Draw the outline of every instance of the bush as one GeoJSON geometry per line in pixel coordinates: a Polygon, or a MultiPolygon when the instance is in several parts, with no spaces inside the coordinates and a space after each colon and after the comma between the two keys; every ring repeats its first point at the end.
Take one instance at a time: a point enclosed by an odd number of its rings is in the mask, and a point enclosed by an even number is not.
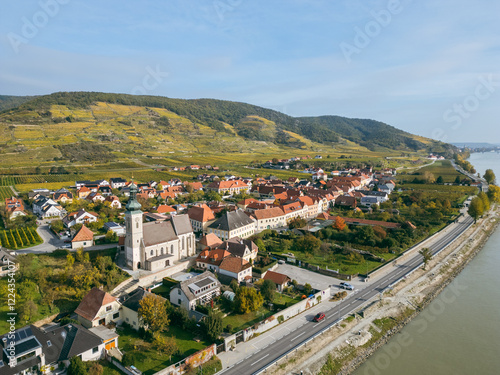
{"type": "Polygon", "coordinates": [[[133,365],[134,365],[134,358],[132,354],[130,353],[125,353],[122,358],[122,364],[126,367],[133,365]]]}

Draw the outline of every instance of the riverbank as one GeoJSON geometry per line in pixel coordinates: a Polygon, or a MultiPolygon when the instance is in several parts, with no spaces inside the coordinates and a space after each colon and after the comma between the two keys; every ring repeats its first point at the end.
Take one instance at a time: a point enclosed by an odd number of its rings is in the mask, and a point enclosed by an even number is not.
{"type": "MultiPolygon", "coordinates": [[[[456,288],[450,292],[440,294],[474,257],[479,252],[498,225],[499,212],[497,207],[466,231],[461,239],[453,243],[434,258],[428,265],[428,271],[417,270],[406,279],[396,285],[392,291],[386,293],[361,312],[353,317],[344,320],[340,326],[330,330],[305,348],[297,352],[287,363],[276,367],[272,373],[279,374],[298,374],[302,370],[306,374],[350,374],[378,349],[384,346],[394,334],[400,332],[403,327],[422,312],[427,305],[437,297],[442,305],[460,296],[460,290],[456,288]]],[[[391,361],[412,338],[398,335],[396,340],[382,350],[388,354],[380,357],[384,359],[381,363],[376,363],[370,374],[381,374],[391,361]]],[[[423,316],[430,313],[424,311],[423,316]]]]}

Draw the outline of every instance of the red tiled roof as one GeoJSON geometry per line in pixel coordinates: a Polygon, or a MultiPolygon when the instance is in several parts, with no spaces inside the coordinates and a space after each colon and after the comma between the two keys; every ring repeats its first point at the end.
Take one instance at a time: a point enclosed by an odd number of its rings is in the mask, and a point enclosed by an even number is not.
{"type": "Polygon", "coordinates": [[[273,218],[277,217],[284,216],[284,213],[282,209],[278,207],[272,207],[274,208],[270,208],[258,210],[254,211],[253,214],[254,215],[256,219],[260,220],[269,218],[273,218]]]}
{"type": "Polygon", "coordinates": [[[96,317],[98,312],[101,307],[110,303],[111,303],[117,300],[108,293],[98,288],[94,287],[82,300],[75,312],[79,315],[92,322],[96,317]]]}
{"type": "Polygon", "coordinates": [[[219,267],[220,269],[234,273],[238,274],[239,273],[244,270],[252,267],[252,265],[247,261],[241,258],[233,256],[229,256],[224,258],[219,267]]]}
{"type": "Polygon", "coordinates": [[[158,210],[156,211],[161,214],[175,212],[177,211],[172,207],[168,205],[159,205],[156,210],[158,210]]]}
{"type": "Polygon", "coordinates": [[[262,278],[265,280],[269,280],[273,281],[276,285],[282,285],[291,280],[290,279],[287,275],[286,275],[272,271],[267,271],[264,277],[262,278]]]}
{"type": "Polygon", "coordinates": [[[72,242],[86,241],[93,240],[93,236],[94,236],[93,232],[84,225],[83,225],[78,232],[77,232],[72,240],[72,242]]]}
{"type": "Polygon", "coordinates": [[[187,213],[190,219],[200,222],[204,223],[215,219],[214,215],[212,211],[206,204],[202,204],[201,206],[194,206],[189,209],[187,213]]]}
{"type": "Polygon", "coordinates": [[[199,243],[205,246],[210,247],[215,247],[223,243],[223,242],[218,236],[213,233],[209,233],[201,238],[199,241],[199,243]]]}

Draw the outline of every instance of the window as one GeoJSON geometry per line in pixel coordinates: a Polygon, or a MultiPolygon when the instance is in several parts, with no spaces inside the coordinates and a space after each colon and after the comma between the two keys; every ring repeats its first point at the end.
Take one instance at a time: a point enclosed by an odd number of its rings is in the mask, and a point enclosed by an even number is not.
{"type": "Polygon", "coordinates": [[[49,339],[47,342],[47,347],[51,347],[52,345],[51,341],[49,339]]]}
{"type": "Polygon", "coordinates": [[[93,355],[94,354],[98,352],[98,347],[94,347],[92,350],[93,355]]]}
{"type": "Polygon", "coordinates": [[[119,312],[116,313],[112,315],[114,316],[111,318],[115,319],[118,319],[119,317],[119,312]]]}
{"type": "Polygon", "coordinates": [[[178,305],[181,305],[181,299],[178,299],[178,305]]]}
{"type": "Polygon", "coordinates": [[[107,306],[106,308],[106,312],[110,311],[112,308],[111,304],[110,306],[107,306]]]}
{"type": "Polygon", "coordinates": [[[129,318],[127,316],[126,321],[129,322],[129,318]]]}
{"type": "Polygon", "coordinates": [[[178,289],[178,295],[181,295],[181,291],[182,290],[178,289]]]}
{"type": "Polygon", "coordinates": [[[153,256],[153,250],[151,250],[150,253],[151,256],[153,256]]]}

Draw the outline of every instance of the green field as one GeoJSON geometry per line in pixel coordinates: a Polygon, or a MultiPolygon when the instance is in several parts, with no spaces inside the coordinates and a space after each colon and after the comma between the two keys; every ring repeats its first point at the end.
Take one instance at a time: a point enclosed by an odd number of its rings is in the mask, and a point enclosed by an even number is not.
{"type": "Polygon", "coordinates": [[[7,198],[9,198],[13,196],[13,192],[12,191],[9,187],[1,186],[0,187],[0,204],[7,198]]]}

